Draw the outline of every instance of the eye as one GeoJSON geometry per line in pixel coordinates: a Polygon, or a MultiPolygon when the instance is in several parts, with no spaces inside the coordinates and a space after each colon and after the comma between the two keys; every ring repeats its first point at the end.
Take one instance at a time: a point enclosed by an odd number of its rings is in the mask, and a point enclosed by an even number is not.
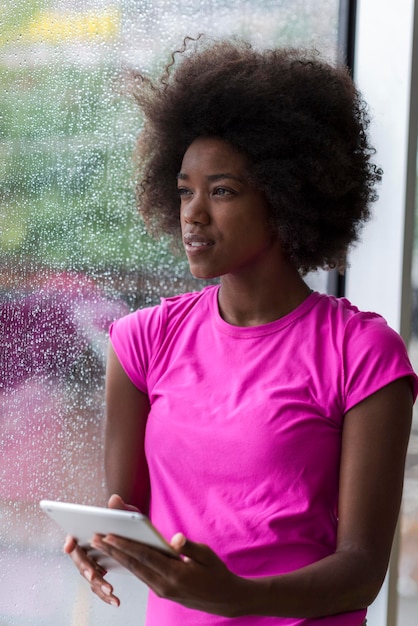
{"type": "Polygon", "coordinates": [[[192,192],[188,189],[184,187],[181,187],[177,188],[178,197],[182,197],[186,196],[191,195],[192,192]]]}
{"type": "Polygon", "coordinates": [[[214,195],[223,196],[234,195],[236,192],[234,190],[224,187],[216,187],[213,192],[214,195]]]}

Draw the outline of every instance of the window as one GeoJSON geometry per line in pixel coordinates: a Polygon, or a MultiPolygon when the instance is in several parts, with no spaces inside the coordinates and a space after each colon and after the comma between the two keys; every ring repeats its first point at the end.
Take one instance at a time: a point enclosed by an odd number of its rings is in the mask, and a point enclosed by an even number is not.
{"type": "MultiPolygon", "coordinates": [[[[136,67],[153,72],[163,67],[171,50],[180,45],[183,37],[203,32],[217,36],[241,35],[261,46],[314,43],[332,58],[337,54],[338,1],[280,0],[270,4],[260,0],[215,0],[208,2],[149,0],[3,0],[0,40],[0,262],[0,447],[1,585],[0,623],[21,625],[114,624],[115,612],[95,599],[61,552],[63,534],[37,509],[40,497],[98,504],[106,503],[102,462],[103,375],[109,322],[132,309],[158,301],[160,296],[200,287],[188,275],[183,260],[173,257],[166,242],[150,241],[135,210],[131,154],[141,122],[132,102],[124,94],[120,74],[123,67],[136,67]]],[[[140,623],[147,591],[127,576],[120,582],[122,603],[117,619],[127,626],[140,623]]]]}

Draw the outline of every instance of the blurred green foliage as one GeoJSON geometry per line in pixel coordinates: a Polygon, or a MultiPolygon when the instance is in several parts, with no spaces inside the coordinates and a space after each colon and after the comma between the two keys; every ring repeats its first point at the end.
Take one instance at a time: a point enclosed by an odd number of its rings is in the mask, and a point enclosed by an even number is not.
{"type": "Polygon", "coordinates": [[[184,266],[180,260],[173,261],[166,241],[152,242],[145,232],[135,206],[132,152],[141,121],[133,102],[118,91],[119,72],[110,55],[95,64],[59,63],[54,55],[54,45],[46,48],[47,60],[40,63],[31,62],[31,45],[24,46],[15,35],[39,10],[41,2],[20,0],[16,9],[16,20],[10,19],[10,11],[5,12],[7,20],[0,19],[3,30],[0,64],[0,259],[13,256],[22,260],[25,256],[52,267],[89,271],[120,267],[153,269],[167,263],[175,266],[173,272],[184,266]]]}

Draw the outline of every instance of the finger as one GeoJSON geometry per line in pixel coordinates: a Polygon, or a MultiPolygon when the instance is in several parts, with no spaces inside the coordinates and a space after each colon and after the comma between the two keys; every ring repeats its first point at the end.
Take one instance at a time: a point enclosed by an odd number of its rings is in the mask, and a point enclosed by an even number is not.
{"type": "Polygon", "coordinates": [[[98,563],[93,556],[90,557],[83,549],[77,548],[71,555],[74,562],[80,573],[89,583],[92,591],[101,599],[105,602],[114,606],[119,606],[120,600],[113,594],[113,587],[104,577],[107,572],[105,568],[98,563]]]}
{"type": "Polygon", "coordinates": [[[191,559],[183,554],[183,549],[187,541],[186,537],[181,533],[176,533],[172,538],[170,542],[171,547],[180,555],[181,555],[184,562],[188,562],[192,560],[191,559]]]}
{"type": "Polygon", "coordinates": [[[180,554],[182,553],[182,550],[187,540],[185,536],[181,533],[176,533],[172,538],[170,542],[171,547],[177,552],[180,554]]]}
{"type": "Polygon", "coordinates": [[[207,565],[208,566],[219,561],[218,557],[216,555],[209,547],[204,544],[192,542],[185,537],[182,533],[178,533],[172,537],[170,544],[187,560],[192,560],[203,565],[207,565]]]}
{"type": "Polygon", "coordinates": [[[181,561],[165,555],[157,550],[140,543],[110,535],[103,538],[98,536],[93,539],[92,544],[95,548],[110,556],[152,588],[159,582],[161,578],[167,575],[171,570],[172,560],[181,563],[181,561]]]}
{"type": "Polygon", "coordinates": [[[91,590],[103,601],[110,605],[118,607],[120,605],[120,601],[118,597],[114,594],[113,586],[107,581],[103,579],[99,572],[96,573],[90,581],[88,576],[86,576],[87,580],[89,581],[91,590]]]}
{"type": "Polygon", "coordinates": [[[103,577],[107,574],[107,570],[98,562],[96,564],[96,570],[99,575],[103,577]]]}
{"type": "Polygon", "coordinates": [[[103,584],[108,584],[103,577],[106,573],[106,571],[97,561],[94,554],[89,554],[87,551],[76,544],[74,549],[70,553],[70,557],[82,576],[87,579],[90,584],[94,580],[99,580],[103,584]]]}
{"type": "Polygon", "coordinates": [[[83,548],[86,552],[96,571],[103,576],[107,573],[107,571],[101,562],[104,555],[100,552],[89,546],[83,548]]]}
{"type": "Polygon", "coordinates": [[[99,552],[95,552],[88,546],[80,547],[77,542],[72,536],[67,535],[63,549],[64,553],[74,556],[73,561],[77,566],[82,565],[85,556],[85,561],[99,572],[103,576],[108,572],[97,560],[100,556],[99,552]],[[75,555],[72,555],[73,551],[75,555]]]}
{"type": "Polygon", "coordinates": [[[97,569],[97,565],[96,561],[87,554],[81,547],[77,546],[71,553],[70,555],[73,562],[82,575],[90,582],[96,577],[98,573],[97,569]]]}
{"type": "Polygon", "coordinates": [[[63,551],[67,554],[69,554],[76,548],[77,544],[76,540],[71,536],[67,535],[65,539],[65,542],[63,547],[63,551]]]}
{"type": "Polygon", "coordinates": [[[114,509],[129,510],[139,512],[139,509],[133,505],[127,504],[125,503],[121,497],[117,494],[112,494],[109,499],[108,502],[108,507],[114,509]]]}
{"type": "Polygon", "coordinates": [[[73,537],[67,535],[64,547],[64,551],[68,554],[81,575],[85,578],[90,585],[92,591],[105,602],[114,606],[119,606],[120,600],[114,595],[112,585],[104,579],[104,575],[108,572],[94,559],[92,554],[89,555],[85,549],[79,546],[73,537]]]}

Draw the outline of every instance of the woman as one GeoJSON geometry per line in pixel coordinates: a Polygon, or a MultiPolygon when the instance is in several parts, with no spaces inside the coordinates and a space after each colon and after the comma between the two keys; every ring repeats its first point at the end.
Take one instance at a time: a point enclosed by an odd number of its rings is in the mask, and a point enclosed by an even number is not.
{"type": "MultiPolygon", "coordinates": [[[[199,44],[175,58],[158,84],[138,76],[136,96],[146,121],[138,143],[141,182],[138,193],[141,211],[151,231],[180,233],[192,274],[198,278],[220,278],[220,285],[162,300],[160,305],[133,313],[112,325],[107,374],[106,472],[112,507],[134,506],[145,512],[182,557],[178,561],[137,543],[110,536],[93,540],[93,546],[117,559],[151,588],[147,620],[149,626],[206,625],[258,625],[262,624],[360,626],[383,581],[400,506],[405,458],[417,382],[401,339],[377,314],[361,312],[346,300],[312,292],[302,278],[310,269],[343,267],[348,247],[356,241],[382,173],[371,162],[365,107],[345,68],[334,68],[309,52],[288,49],[258,52],[247,45],[225,43],[199,44]]],[[[110,604],[120,604],[103,572],[69,537],[65,548],[98,596],[110,604]]]]}

